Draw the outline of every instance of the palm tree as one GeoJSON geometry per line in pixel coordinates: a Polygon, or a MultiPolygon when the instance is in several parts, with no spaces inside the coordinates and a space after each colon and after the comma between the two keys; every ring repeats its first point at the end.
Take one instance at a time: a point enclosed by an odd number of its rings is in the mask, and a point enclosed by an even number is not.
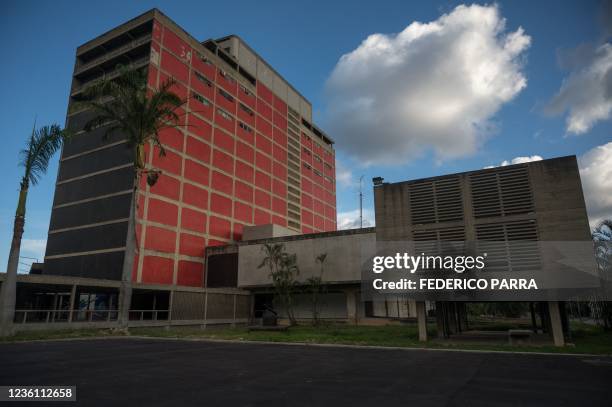
{"type": "Polygon", "coordinates": [[[313,322],[314,326],[319,324],[319,316],[318,305],[321,293],[324,293],[325,289],[322,278],[324,271],[324,264],[328,253],[323,253],[315,258],[316,263],[320,264],[320,272],[318,276],[312,276],[306,280],[307,290],[311,296],[313,322]]]}
{"type": "Polygon", "coordinates": [[[30,186],[35,186],[46,172],[51,158],[58,151],[69,134],[66,130],[62,130],[59,125],[54,124],[50,126],[44,126],[38,129],[34,127],[25,147],[20,153],[20,164],[24,169],[24,174],[21,180],[19,197],[14,222],[13,234],[8,262],[6,279],[2,285],[0,296],[0,336],[10,336],[13,332],[13,324],[15,309],[17,272],[20,253],[20,247],[25,225],[26,205],[27,197],[30,186]]]}
{"type": "Polygon", "coordinates": [[[283,244],[265,244],[260,248],[264,254],[264,258],[257,268],[268,267],[270,277],[278,299],[284,307],[291,325],[297,324],[293,310],[293,295],[296,283],[295,276],[300,273],[297,264],[297,254],[289,254],[285,252],[283,244]]]}
{"type": "Polygon", "coordinates": [[[610,286],[612,267],[612,220],[609,219],[601,221],[594,230],[592,236],[595,243],[595,248],[596,260],[600,274],[600,278],[602,286],[602,292],[598,298],[590,304],[594,308],[596,316],[603,321],[605,329],[612,327],[612,302],[606,301],[610,295],[610,286]]]}
{"type": "Polygon", "coordinates": [[[118,78],[102,80],[88,88],[84,93],[84,100],[80,104],[94,112],[94,116],[85,126],[85,131],[102,126],[107,126],[103,136],[107,137],[116,132],[126,137],[128,147],[133,150],[134,184],[128,226],[125,255],[123,263],[119,307],[119,323],[126,329],[129,318],[129,309],[131,301],[131,284],[134,259],[138,245],[136,233],[137,220],[136,219],[139,182],[142,175],[146,175],[148,184],[153,187],[162,171],[146,166],[145,148],[147,144],[158,148],[160,157],[165,155],[165,150],[159,138],[160,131],[169,128],[179,128],[180,118],[177,111],[186,101],[177,96],[171,89],[175,82],[171,80],[166,81],[156,89],[148,89],[146,71],[129,69],[120,66],[118,78]]]}

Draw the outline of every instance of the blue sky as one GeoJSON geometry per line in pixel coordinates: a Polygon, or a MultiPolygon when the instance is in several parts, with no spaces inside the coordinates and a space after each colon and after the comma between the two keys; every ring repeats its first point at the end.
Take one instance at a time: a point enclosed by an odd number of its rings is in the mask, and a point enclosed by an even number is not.
{"type": "MultiPolygon", "coordinates": [[[[71,1],[4,1],[0,15],[0,41],[5,57],[0,67],[4,96],[0,113],[0,130],[5,143],[0,153],[0,169],[4,180],[0,197],[0,264],[6,264],[21,169],[17,165],[18,153],[30,131],[35,117],[39,124],[55,122],[64,123],[75,50],[78,45],[153,7],[157,7],[198,39],[219,37],[232,33],[238,34],[312,102],[315,120],[323,129],[337,128],[334,107],[338,96],[348,96],[352,92],[329,95],[342,86],[328,82],[342,55],[354,52],[369,35],[380,33],[391,39],[415,21],[425,23],[439,21],[441,15],[454,13],[460,2],[353,1],[323,2],[234,2],[230,8],[223,2],[152,1],[105,1],[103,6],[93,2],[71,1]]],[[[339,182],[338,209],[347,225],[358,203],[356,179],[364,175],[365,208],[370,217],[372,205],[371,177],[382,176],[389,182],[481,168],[518,157],[538,155],[547,158],[565,155],[583,156],[612,141],[612,127],[609,119],[598,119],[579,135],[568,134],[566,108],[579,108],[579,96],[567,95],[550,109],[551,102],[565,81],[588,67],[589,59],[569,64],[566,56],[583,45],[601,46],[611,39],[597,19],[601,10],[599,1],[503,1],[496,4],[499,19],[505,19],[505,28],[492,36],[502,43],[508,34],[523,28],[523,38],[529,37],[529,42],[513,61],[513,67],[527,84],[491,109],[491,113],[478,118],[487,128],[472,148],[449,157],[439,154],[445,143],[464,143],[465,139],[450,134],[433,148],[427,140],[407,133],[406,137],[418,137],[418,151],[406,155],[405,160],[387,166],[384,159],[364,167],[357,150],[349,147],[350,135],[329,133],[335,139],[344,182],[339,182]]],[[[23,255],[42,259],[57,168],[57,158],[45,178],[29,194],[23,255]]],[[[593,179],[592,194],[602,194],[602,182],[593,179]]],[[[428,57],[434,50],[426,49],[427,41],[421,41],[420,55],[428,57]]],[[[598,216],[609,214],[605,203],[597,207],[598,216]]],[[[610,168],[609,155],[598,154],[597,158],[610,168]]],[[[487,111],[486,99],[474,109],[487,111]]],[[[592,168],[590,174],[600,172],[592,168]]]]}

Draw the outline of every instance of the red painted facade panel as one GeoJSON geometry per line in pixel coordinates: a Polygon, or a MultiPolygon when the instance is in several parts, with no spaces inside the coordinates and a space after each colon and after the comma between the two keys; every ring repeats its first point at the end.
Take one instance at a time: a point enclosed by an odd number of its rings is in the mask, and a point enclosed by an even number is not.
{"type": "Polygon", "coordinates": [[[162,228],[154,226],[148,226],[146,230],[145,247],[147,249],[149,249],[169,253],[173,253],[175,249],[175,245],[176,233],[172,231],[162,228]]]}
{"type": "Polygon", "coordinates": [[[181,156],[173,152],[167,150],[165,156],[160,156],[158,147],[155,147],[153,153],[153,161],[152,159],[153,166],[165,172],[169,172],[176,175],[181,175],[182,164],[182,160],[181,156]]]}
{"type": "Polygon", "coordinates": [[[234,154],[234,138],[228,134],[221,130],[215,128],[214,132],[214,145],[219,148],[230,154],[234,154]]]}
{"type": "Polygon", "coordinates": [[[214,216],[210,216],[209,225],[209,233],[212,235],[220,238],[229,239],[231,238],[231,225],[230,221],[214,216]]]}
{"type": "MultiPolygon", "coordinates": [[[[177,201],[179,200],[180,192],[180,181],[177,179],[167,174],[162,174],[154,186],[150,188],[150,192],[153,194],[162,196],[177,201]]],[[[143,181],[147,181],[144,178],[143,176],[143,181]]]]}
{"type": "Polygon", "coordinates": [[[179,248],[179,253],[183,255],[194,257],[204,257],[205,240],[203,237],[187,233],[181,233],[179,238],[180,242],[179,248]]]}
{"type": "Polygon", "coordinates": [[[234,201],[234,217],[239,220],[245,223],[252,223],[252,208],[250,205],[242,203],[238,201],[234,201]]]}
{"type": "Polygon", "coordinates": [[[215,149],[213,152],[213,166],[222,170],[229,174],[233,174],[234,160],[231,155],[229,155],[219,150],[215,149]]]}
{"type": "Polygon", "coordinates": [[[264,100],[270,105],[272,105],[274,100],[274,96],[270,89],[261,83],[259,81],[257,84],[257,92],[258,96],[264,100]]]}
{"type": "Polygon", "coordinates": [[[267,212],[257,208],[255,208],[254,211],[254,222],[256,225],[269,224],[270,222],[270,213],[267,212]]]}
{"type": "Polygon", "coordinates": [[[152,284],[173,284],[173,273],[174,261],[171,259],[154,256],[145,256],[143,260],[142,273],[142,282],[152,284]]]}
{"type": "Polygon", "coordinates": [[[148,220],[158,223],[164,224],[170,226],[176,226],[178,217],[178,206],[161,200],[150,198],[148,202],[148,220]]]}
{"type": "Polygon", "coordinates": [[[207,218],[205,213],[188,208],[183,208],[181,212],[181,228],[201,233],[206,233],[206,220],[207,218]]]}
{"type": "Polygon", "coordinates": [[[287,211],[286,202],[285,200],[280,198],[274,197],[273,199],[272,206],[272,210],[277,213],[279,214],[286,215],[287,211]]]}
{"type": "Polygon", "coordinates": [[[236,141],[236,156],[245,161],[252,164],[254,163],[254,149],[248,145],[242,142],[238,141],[237,143],[236,141]]]}
{"type": "Polygon", "coordinates": [[[261,188],[267,191],[271,191],[271,177],[268,175],[260,171],[256,171],[255,178],[255,185],[259,188],[261,188]]]}
{"type": "Polygon", "coordinates": [[[208,209],[208,191],[203,188],[187,183],[183,183],[183,202],[201,209],[208,209]]]}
{"type": "Polygon", "coordinates": [[[204,186],[209,185],[209,171],[208,167],[191,160],[185,160],[185,173],[184,175],[186,179],[200,184],[204,186]]]}
{"type": "Polygon", "coordinates": [[[267,193],[256,188],[255,193],[255,204],[258,206],[268,209],[270,209],[271,205],[270,199],[270,195],[267,193]]]}
{"type": "Polygon", "coordinates": [[[228,217],[232,217],[232,200],[228,198],[212,192],[211,197],[211,211],[218,214],[228,217]]]}
{"type": "Polygon", "coordinates": [[[235,195],[237,198],[247,202],[253,202],[253,188],[250,186],[244,183],[237,180],[235,182],[235,195]]]}
{"type": "Polygon", "coordinates": [[[210,163],[211,151],[211,147],[207,144],[199,140],[194,137],[188,136],[186,146],[186,154],[204,163],[210,163]]]}
{"type": "Polygon", "coordinates": [[[184,63],[174,56],[168,52],[164,50],[162,51],[161,64],[161,68],[165,71],[169,73],[171,77],[186,84],[189,78],[189,71],[188,67],[184,63]]]}
{"type": "Polygon", "coordinates": [[[231,177],[221,173],[217,171],[213,171],[212,177],[212,181],[211,185],[214,190],[224,193],[228,195],[232,195],[233,189],[232,190],[233,185],[233,181],[231,177]]]}
{"type": "Polygon", "coordinates": [[[240,161],[236,161],[236,177],[248,182],[251,183],[253,182],[253,178],[254,172],[253,167],[240,161]]]}
{"type": "Polygon", "coordinates": [[[202,287],[204,282],[204,270],[203,263],[199,262],[190,261],[184,260],[180,260],[178,264],[177,285],[184,286],[198,287],[202,287]]]}

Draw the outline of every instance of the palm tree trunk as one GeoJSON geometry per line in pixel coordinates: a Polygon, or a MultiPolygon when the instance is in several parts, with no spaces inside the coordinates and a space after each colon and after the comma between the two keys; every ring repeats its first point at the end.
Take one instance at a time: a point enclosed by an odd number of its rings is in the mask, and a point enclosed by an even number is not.
{"type": "Polygon", "coordinates": [[[136,250],[137,243],[136,232],[136,204],[138,197],[138,180],[135,180],[136,183],[133,191],[126,240],[126,246],[122,270],[122,276],[120,289],[119,308],[119,325],[123,328],[127,328],[129,320],[129,310],[131,305],[132,289],[132,276],[136,250]]]}
{"type": "Polygon", "coordinates": [[[24,230],[25,220],[26,201],[28,190],[27,186],[22,186],[20,192],[18,205],[14,221],[14,226],[10,252],[8,261],[6,278],[2,285],[0,295],[0,337],[11,336],[14,332],[13,322],[15,313],[16,293],[16,284],[21,242],[24,230]]]}

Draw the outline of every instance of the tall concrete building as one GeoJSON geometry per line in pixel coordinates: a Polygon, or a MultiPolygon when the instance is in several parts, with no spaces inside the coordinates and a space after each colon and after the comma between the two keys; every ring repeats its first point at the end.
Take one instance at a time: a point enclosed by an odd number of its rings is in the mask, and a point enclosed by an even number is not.
{"type": "Polygon", "coordinates": [[[205,283],[204,251],[206,247],[240,241],[244,225],[274,224],[298,234],[336,230],[335,158],[332,140],[312,122],[312,105],[239,37],[232,36],[200,42],[155,8],[84,44],[77,49],[66,125],[79,133],[62,150],[45,257],[44,274],[120,279],[123,261],[132,193],[132,154],[121,133],[103,140],[104,127],[83,133],[83,126],[92,116],[86,111],[79,111],[77,101],[85,89],[96,81],[117,76],[119,64],[147,71],[149,87],[155,88],[171,77],[177,82],[173,90],[188,101],[180,113],[183,120],[181,129],[164,131],[160,138],[168,154],[160,158],[157,149],[147,149],[147,164],[164,171],[157,184],[151,188],[143,181],[139,188],[138,207],[138,250],[133,276],[136,283],[202,287],[205,283]]]}

